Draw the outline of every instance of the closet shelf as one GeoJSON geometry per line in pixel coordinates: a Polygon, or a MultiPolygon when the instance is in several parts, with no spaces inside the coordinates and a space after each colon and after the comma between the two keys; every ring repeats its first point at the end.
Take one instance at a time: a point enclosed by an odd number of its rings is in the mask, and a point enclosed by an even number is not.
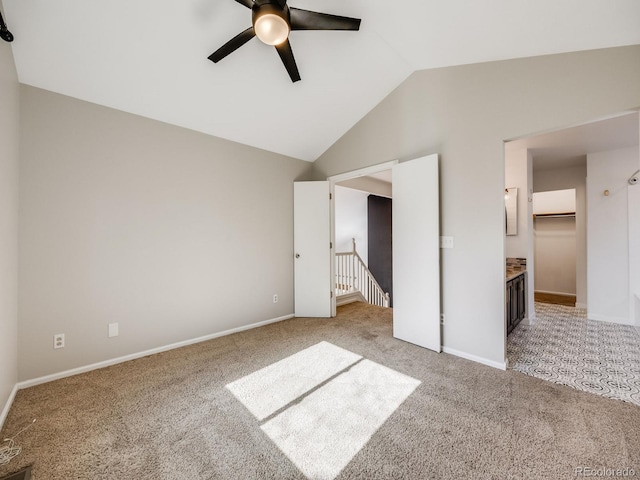
{"type": "Polygon", "coordinates": [[[533,214],[533,219],[540,218],[560,218],[571,217],[575,217],[575,212],[560,212],[556,213],[533,214]]]}

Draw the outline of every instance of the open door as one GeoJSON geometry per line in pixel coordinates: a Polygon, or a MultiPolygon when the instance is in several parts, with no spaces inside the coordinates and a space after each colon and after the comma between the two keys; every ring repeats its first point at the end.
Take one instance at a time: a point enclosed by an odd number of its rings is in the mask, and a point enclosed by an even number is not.
{"type": "Polygon", "coordinates": [[[393,283],[394,287],[393,332],[394,337],[438,352],[441,350],[440,301],[439,201],[438,155],[432,155],[394,165],[392,169],[393,193],[392,218],[393,238],[393,283]]]}
{"type": "Polygon", "coordinates": [[[294,297],[295,301],[294,310],[296,317],[330,317],[333,291],[331,265],[332,261],[331,254],[330,208],[331,204],[330,193],[330,185],[328,181],[315,181],[311,182],[294,182],[294,297]]]}

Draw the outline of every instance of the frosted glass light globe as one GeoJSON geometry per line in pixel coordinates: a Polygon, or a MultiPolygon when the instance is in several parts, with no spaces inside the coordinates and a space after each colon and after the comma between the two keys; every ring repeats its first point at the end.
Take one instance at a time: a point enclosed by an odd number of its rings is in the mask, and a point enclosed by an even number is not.
{"type": "Polygon", "coordinates": [[[287,22],[281,17],[271,13],[259,16],[255,21],[254,29],[258,38],[267,45],[278,45],[284,42],[288,37],[290,31],[287,22]]]}

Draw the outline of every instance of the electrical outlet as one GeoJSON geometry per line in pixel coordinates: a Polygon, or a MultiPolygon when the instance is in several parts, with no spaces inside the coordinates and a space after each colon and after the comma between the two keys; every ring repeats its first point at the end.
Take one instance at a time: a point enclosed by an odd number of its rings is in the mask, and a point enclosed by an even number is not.
{"type": "Polygon", "coordinates": [[[273,296],[273,303],[278,303],[278,296],[279,295],[275,294],[273,296]]]}
{"type": "Polygon", "coordinates": [[[445,321],[445,315],[446,314],[442,313],[440,315],[440,324],[443,325],[444,325],[445,321]]]}
{"type": "Polygon", "coordinates": [[[55,349],[64,348],[65,344],[65,334],[56,334],[54,335],[54,339],[53,348],[55,349]]]}
{"type": "Polygon", "coordinates": [[[110,323],[108,326],[108,336],[109,338],[118,336],[119,334],[119,332],[118,323],[110,323]]]}

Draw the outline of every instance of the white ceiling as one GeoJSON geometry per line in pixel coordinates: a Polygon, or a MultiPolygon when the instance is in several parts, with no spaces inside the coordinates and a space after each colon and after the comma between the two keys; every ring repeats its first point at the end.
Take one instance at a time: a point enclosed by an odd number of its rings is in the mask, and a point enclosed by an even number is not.
{"type": "Polygon", "coordinates": [[[392,198],[392,170],[391,169],[368,175],[353,178],[337,183],[337,185],[389,198],[392,198]]]}
{"type": "Polygon", "coordinates": [[[632,112],[610,118],[564,129],[507,142],[505,146],[506,153],[522,149],[529,149],[532,154],[534,169],[539,170],[553,168],[583,165],[586,161],[586,155],[592,153],[638,146],[640,134],[640,116],[638,112],[632,112]]]}
{"type": "Polygon", "coordinates": [[[361,32],[292,31],[290,39],[303,81],[292,84],[275,50],[254,39],[216,65],[206,58],[228,40],[251,25],[251,11],[232,0],[111,0],[3,0],[5,18],[16,39],[12,45],[20,82],[34,86],[312,162],[415,70],[512,58],[634,44],[640,44],[640,2],[636,0],[428,0],[290,0],[291,5],[300,8],[362,18],[361,32]]]}
{"type": "Polygon", "coordinates": [[[390,168],[389,170],[385,170],[380,172],[371,174],[370,177],[382,181],[386,183],[392,183],[392,171],[390,168]]]}

